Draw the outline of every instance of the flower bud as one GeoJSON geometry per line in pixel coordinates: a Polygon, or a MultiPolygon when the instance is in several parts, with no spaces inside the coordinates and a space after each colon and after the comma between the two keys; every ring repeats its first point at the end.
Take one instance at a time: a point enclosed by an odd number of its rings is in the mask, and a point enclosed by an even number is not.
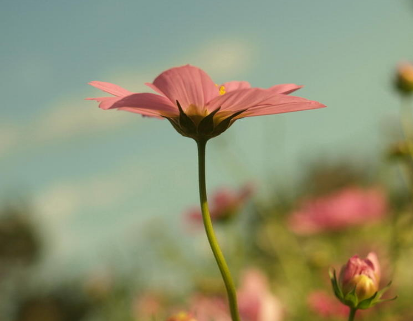
{"type": "Polygon", "coordinates": [[[395,83],[396,87],[402,94],[406,94],[408,95],[413,94],[413,64],[409,63],[410,62],[407,62],[400,64],[397,71],[395,83]]]}
{"type": "Polygon", "coordinates": [[[339,283],[344,295],[345,296],[354,290],[359,302],[360,301],[370,298],[378,291],[379,283],[379,267],[372,262],[377,262],[376,254],[370,252],[366,259],[361,259],[356,255],[349,259],[346,265],[341,268],[339,279],[339,283]]]}
{"type": "Polygon", "coordinates": [[[361,259],[356,255],[352,257],[348,260],[347,264],[342,267],[340,273],[338,281],[334,270],[330,272],[330,276],[334,292],[337,298],[344,304],[354,309],[366,309],[386,300],[381,299],[382,294],[387,290],[390,284],[386,287],[380,290],[379,289],[379,284],[381,275],[379,262],[375,253],[372,252],[368,254],[367,259],[361,259]]]}

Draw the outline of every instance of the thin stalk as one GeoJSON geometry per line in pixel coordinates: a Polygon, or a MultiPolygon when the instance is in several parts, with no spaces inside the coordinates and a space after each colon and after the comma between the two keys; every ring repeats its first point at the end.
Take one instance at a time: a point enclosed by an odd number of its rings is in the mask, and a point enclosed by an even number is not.
{"type": "Polygon", "coordinates": [[[219,245],[213,229],[212,223],[208,206],[206,189],[205,168],[205,159],[206,141],[197,141],[198,149],[199,182],[200,203],[202,212],[203,221],[208,240],[213,253],[222,276],[226,288],[229,304],[232,321],[240,321],[238,310],[235,286],[230,273],[229,269],[219,245]]]}
{"type": "Polygon", "coordinates": [[[351,308],[350,311],[348,321],[354,321],[354,320],[356,313],[357,309],[355,308],[351,308]]]}
{"type": "Polygon", "coordinates": [[[413,135],[413,122],[411,110],[411,99],[408,97],[403,97],[401,104],[401,110],[400,114],[401,120],[400,119],[403,135],[407,144],[408,151],[410,156],[411,160],[413,160],[413,147],[412,143],[413,135]]]}

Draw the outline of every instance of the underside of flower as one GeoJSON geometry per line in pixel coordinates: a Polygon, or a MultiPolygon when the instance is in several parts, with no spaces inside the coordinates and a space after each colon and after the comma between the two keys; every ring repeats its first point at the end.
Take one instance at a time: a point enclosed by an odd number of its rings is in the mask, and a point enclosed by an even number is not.
{"type": "MultiPolygon", "coordinates": [[[[179,117],[170,117],[164,116],[164,118],[168,119],[174,128],[183,136],[192,138],[197,141],[206,141],[214,137],[219,135],[230,127],[234,121],[236,117],[244,113],[247,109],[242,110],[227,116],[217,115],[221,108],[220,107],[209,113],[206,110],[206,116],[198,113],[190,113],[191,108],[188,108],[186,113],[182,108],[179,101],[175,101],[179,110],[179,117]]],[[[196,111],[198,109],[194,108],[192,110],[196,111]]]]}

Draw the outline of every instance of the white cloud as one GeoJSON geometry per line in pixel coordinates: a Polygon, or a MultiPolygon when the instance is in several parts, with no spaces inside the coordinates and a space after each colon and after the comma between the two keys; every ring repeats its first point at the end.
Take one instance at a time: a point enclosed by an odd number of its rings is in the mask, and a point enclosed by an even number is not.
{"type": "Polygon", "coordinates": [[[139,121],[140,116],[132,117],[127,113],[115,111],[103,111],[98,108],[96,102],[85,101],[81,98],[78,100],[73,98],[59,101],[51,104],[52,108],[35,119],[31,123],[25,124],[0,124],[0,156],[1,156],[33,146],[41,146],[46,144],[61,143],[62,141],[78,137],[82,137],[96,133],[119,129],[128,124],[139,121]]]}
{"type": "Polygon", "coordinates": [[[50,140],[60,140],[97,132],[105,130],[118,128],[136,119],[125,113],[114,111],[101,112],[103,110],[98,109],[95,102],[85,101],[76,102],[73,100],[56,103],[55,108],[51,109],[48,113],[34,123],[31,130],[33,139],[38,143],[50,140]]]}

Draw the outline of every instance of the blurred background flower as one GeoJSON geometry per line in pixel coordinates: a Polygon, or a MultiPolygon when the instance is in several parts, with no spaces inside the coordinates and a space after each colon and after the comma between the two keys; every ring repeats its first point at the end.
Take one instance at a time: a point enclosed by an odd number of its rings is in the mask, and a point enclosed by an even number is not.
{"type": "MultiPolygon", "coordinates": [[[[210,199],[211,199],[210,204],[211,219],[216,222],[224,222],[229,220],[241,211],[244,204],[253,194],[255,188],[252,183],[247,183],[238,190],[233,190],[229,188],[222,187],[216,190],[211,194],[210,199]]],[[[194,207],[189,210],[186,215],[190,221],[199,223],[202,222],[202,214],[199,206],[194,207]]]]}
{"type": "Polygon", "coordinates": [[[365,224],[370,224],[383,218],[388,210],[387,205],[386,197],[382,189],[378,188],[374,188],[364,189],[356,187],[349,187],[339,191],[336,191],[331,194],[302,202],[298,209],[290,215],[290,225],[294,232],[307,235],[322,232],[332,232],[358,225],[365,224]]]}

